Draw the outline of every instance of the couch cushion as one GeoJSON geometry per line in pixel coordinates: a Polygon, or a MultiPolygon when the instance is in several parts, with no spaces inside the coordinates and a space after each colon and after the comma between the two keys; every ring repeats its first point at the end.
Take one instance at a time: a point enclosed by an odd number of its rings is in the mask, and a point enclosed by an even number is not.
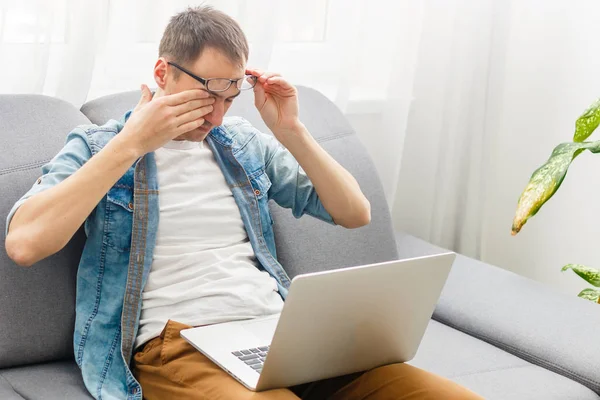
{"type": "MultiPolygon", "coordinates": [[[[4,240],[0,240],[0,320],[3,328],[0,337],[0,368],[10,366],[73,357],[72,342],[75,295],[75,276],[82,244],[82,234],[78,235],[63,251],[26,269],[16,266],[8,257],[5,250],[4,240]]],[[[7,214],[14,204],[35,182],[41,172],[41,166],[52,158],[63,145],[67,135],[76,125],[89,123],[86,117],[70,104],[53,98],[35,95],[1,95],[0,100],[0,147],[2,154],[0,158],[0,230],[3,239],[7,214]]]]}
{"type": "MultiPolygon", "coordinates": [[[[67,400],[92,399],[84,385],[81,373],[74,361],[64,361],[5,369],[0,369],[0,377],[10,384],[15,392],[24,398],[32,400],[38,399],[49,400],[67,400]]],[[[4,400],[5,397],[0,396],[0,398],[4,400]]]]}
{"type": "Polygon", "coordinates": [[[13,388],[8,381],[0,375],[0,399],[7,400],[24,400],[24,398],[17,393],[13,388]]]}
{"type": "Polygon", "coordinates": [[[571,295],[560,294],[547,286],[502,269],[459,255],[456,260],[449,278],[434,314],[435,319],[494,345],[535,364],[579,382],[600,394],[600,346],[596,345],[600,323],[600,306],[571,295]]]}
{"type": "Polygon", "coordinates": [[[502,370],[493,370],[465,376],[452,377],[453,380],[462,385],[477,391],[488,400],[503,400],[507,399],[516,400],[598,400],[600,397],[589,388],[565,377],[554,373],[536,365],[530,365],[525,367],[502,370]]]}
{"type": "MultiPolygon", "coordinates": [[[[331,155],[354,175],[371,203],[372,211],[372,222],[368,226],[354,230],[333,227],[309,217],[296,221],[289,210],[284,210],[271,201],[271,209],[275,223],[274,228],[279,261],[284,265],[291,278],[299,273],[392,260],[398,258],[389,211],[382,187],[372,162],[347,120],[335,105],[319,92],[306,87],[298,86],[300,106],[300,118],[312,134],[331,155]]],[[[112,118],[118,118],[125,112],[135,106],[140,96],[139,90],[100,98],[84,104],[81,110],[93,123],[102,124],[112,118]]],[[[242,116],[248,120],[258,129],[264,132],[269,132],[253,104],[253,97],[251,93],[243,93],[233,104],[228,114],[242,116]]]]}
{"type": "MultiPolygon", "coordinates": [[[[458,255],[432,318],[483,340],[535,364],[579,382],[600,394],[600,347],[592,344],[600,324],[599,306],[578,298],[574,295],[570,296],[559,293],[544,285],[513,273],[464,256],[458,255]]],[[[437,254],[446,250],[404,233],[396,233],[400,258],[437,254]]]]}
{"type": "Polygon", "coordinates": [[[467,387],[488,399],[532,400],[536,399],[545,400],[588,400],[598,400],[600,397],[587,387],[555,373],[534,365],[487,343],[438,322],[431,320],[417,354],[410,364],[444,376],[467,387]]]}

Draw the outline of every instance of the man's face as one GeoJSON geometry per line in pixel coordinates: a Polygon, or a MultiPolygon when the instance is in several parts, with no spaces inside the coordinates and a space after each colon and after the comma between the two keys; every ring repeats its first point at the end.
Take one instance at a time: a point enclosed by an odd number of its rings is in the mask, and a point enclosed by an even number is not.
{"type": "MultiPolygon", "coordinates": [[[[197,76],[205,79],[214,78],[219,78],[238,79],[244,77],[245,73],[245,68],[234,63],[219,51],[212,48],[206,48],[197,60],[192,64],[180,65],[197,76]]],[[[208,134],[213,127],[221,125],[225,114],[231,105],[235,97],[241,93],[233,83],[226,92],[208,92],[215,100],[212,111],[204,117],[205,121],[203,126],[192,131],[190,131],[176,138],[176,140],[185,140],[199,142],[205,139],[208,134]]],[[[191,89],[206,89],[203,84],[182,71],[177,70],[174,66],[168,65],[165,85],[163,89],[166,95],[172,94],[191,89]],[[172,78],[176,71],[180,74],[176,79],[172,78]]],[[[177,59],[172,61],[177,63],[177,59]]]]}

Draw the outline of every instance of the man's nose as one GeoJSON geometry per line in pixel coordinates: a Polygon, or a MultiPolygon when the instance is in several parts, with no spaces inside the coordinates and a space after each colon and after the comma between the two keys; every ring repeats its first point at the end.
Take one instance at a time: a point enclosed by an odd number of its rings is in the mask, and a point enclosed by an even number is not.
{"type": "Polygon", "coordinates": [[[212,104],[213,108],[212,112],[206,115],[205,120],[212,124],[214,126],[221,126],[225,112],[224,101],[223,99],[215,99],[215,102],[212,104]]]}

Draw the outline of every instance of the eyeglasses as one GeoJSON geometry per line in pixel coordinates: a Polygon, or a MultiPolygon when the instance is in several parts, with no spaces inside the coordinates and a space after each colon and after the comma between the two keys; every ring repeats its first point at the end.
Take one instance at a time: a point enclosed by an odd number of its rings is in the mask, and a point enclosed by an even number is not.
{"type": "Polygon", "coordinates": [[[234,82],[238,90],[247,90],[253,88],[257,82],[257,77],[252,75],[247,75],[239,79],[215,78],[204,79],[198,76],[181,66],[173,62],[168,62],[168,64],[176,68],[203,84],[208,91],[213,92],[222,92],[227,91],[234,82]]]}

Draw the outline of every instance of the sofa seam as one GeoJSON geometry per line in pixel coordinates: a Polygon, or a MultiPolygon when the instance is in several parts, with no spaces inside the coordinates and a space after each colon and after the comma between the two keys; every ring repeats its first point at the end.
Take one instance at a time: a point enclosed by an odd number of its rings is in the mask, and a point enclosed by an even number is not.
{"type": "Polygon", "coordinates": [[[0,374],[0,378],[9,385],[12,390],[23,399],[25,400],[29,400],[28,398],[24,396],[14,388],[14,387],[6,377],[1,373],[0,374]]]}
{"type": "Polygon", "coordinates": [[[38,161],[13,167],[11,167],[0,170],[0,176],[9,174],[15,172],[32,169],[42,166],[49,162],[51,160],[41,160],[43,161],[38,161]]]}
{"type": "Polygon", "coordinates": [[[433,319],[444,324],[464,333],[484,341],[535,365],[543,367],[589,387],[588,385],[592,384],[596,388],[589,388],[596,392],[600,387],[600,382],[590,378],[584,377],[567,368],[553,362],[519,349],[516,347],[492,338],[487,335],[482,334],[478,334],[462,328],[438,316],[434,316],[433,319]]]}
{"type": "Polygon", "coordinates": [[[317,143],[321,143],[341,138],[348,136],[354,135],[354,131],[345,131],[347,132],[343,132],[335,134],[316,139],[317,143]]]}
{"type": "MultiPolygon", "coordinates": [[[[456,379],[480,374],[484,374],[502,371],[505,371],[513,369],[519,369],[523,368],[538,367],[539,369],[539,366],[529,363],[527,365],[515,366],[496,368],[485,370],[463,374],[455,375],[448,375],[448,378],[452,379],[456,379]]],[[[524,360],[524,362],[528,362],[526,361],[524,360]]]]}

